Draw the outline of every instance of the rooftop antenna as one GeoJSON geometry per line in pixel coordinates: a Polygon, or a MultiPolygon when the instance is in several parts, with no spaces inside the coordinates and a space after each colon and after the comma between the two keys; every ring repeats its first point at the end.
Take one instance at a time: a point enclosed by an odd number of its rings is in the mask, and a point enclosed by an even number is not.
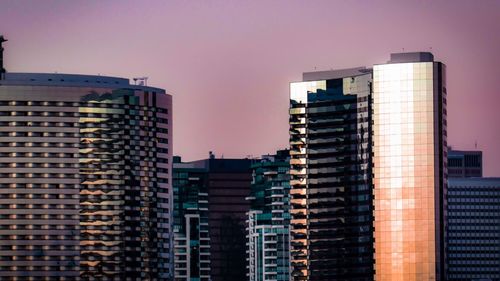
{"type": "Polygon", "coordinates": [[[477,139],[475,142],[475,148],[477,151],[477,139]]]}
{"type": "Polygon", "coordinates": [[[133,78],[135,85],[142,86],[147,86],[147,83],[148,77],[136,77],[134,78],[133,78]]]}
{"type": "Polygon", "coordinates": [[[6,71],[4,67],[3,57],[3,53],[4,49],[2,45],[3,45],[3,42],[7,42],[8,40],[3,37],[3,35],[0,35],[0,80],[4,80],[6,71]]]}

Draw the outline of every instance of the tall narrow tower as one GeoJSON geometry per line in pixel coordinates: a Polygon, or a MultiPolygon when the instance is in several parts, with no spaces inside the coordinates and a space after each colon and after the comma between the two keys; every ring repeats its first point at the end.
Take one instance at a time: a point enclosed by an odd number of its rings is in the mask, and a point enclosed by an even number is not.
{"type": "Polygon", "coordinates": [[[375,277],[376,281],[387,280],[444,280],[444,254],[443,235],[444,229],[443,212],[444,208],[443,194],[446,187],[446,104],[445,65],[439,62],[435,62],[431,53],[401,53],[391,55],[391,59],[388,63],[374,66],[374,121],[373,130],[374,152],[373,163],[374,179],[375,277]]]}

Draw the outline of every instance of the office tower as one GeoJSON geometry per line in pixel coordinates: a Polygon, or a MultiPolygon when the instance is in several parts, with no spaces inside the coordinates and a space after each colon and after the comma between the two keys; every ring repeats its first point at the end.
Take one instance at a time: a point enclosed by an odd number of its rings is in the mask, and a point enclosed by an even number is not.
{"type": "Polygon", "coordinates": [[[373,280],[373,237],[371,162],[371,71],[363,68],[344,70],[304,73],[302,82],[290,83],[290,146],[291,246],[292,280],[373,280]]]}
{"type": "Polygon", "coordinates": [[[446,240],[447,280],[451,281],[466,280],[500,280],[500,178],[449,178],[448,182],[447,197],[447,225],[446,240]]]}
{"type": "Polygon", "coordinates": [[[456,150],[448,149],[448,178],[457,178],[478,177],[482,177],[482,151],[460,151],[456,150]]]}
{"type": "Polygon", "coordinates": [[[173,229],[174,235],[175,281],[210,281],[210,244],[208,222],[208,196],[207,177],[208,171],[204,165],[198,167],[193,163],[182,163],[180,157],[174,157],[173,168],[174,217],[174,224],[173,229]]]}
{"type": "MultiPolygon", "coordinates": [[[[245,235],[245,227],[246,213],[249,209],[249,204],[245,199],[250,193],[250,186],[252,177],[250,167],[251,159],[223,159],[217,158],[210,151],[210,157],[207,159],[183,163],[183,165],[207,171],[204,178],[208,195],[208,226],[210,249],[210,271],[211,281],[222,281],[245,280],[246,276],[245,247],[246,240],[245,235]]],[[[195,184],[200,186],[202,182],[195,184]]]]}
{"type": "Polygon", "coordinates": [[[61,74],[6,73],[0,81],[0,280],[170,280],[172,259],[170,246],[171,200],[170,164],[172,140],[171,98],[163,89],[129,84],[127,79],[110,77],[61,74]]]}
{"type": "Polygon", "coordinates": [[[401,53],[391,55],[391,59],[387,64],[374,65],[373,118],[374,122],[373,129],[374,155],[373,159],[374,183],[375,279],[379,281],[384,280],[444,280],[444,245],[443,196],[446,186],[446,100],[445,67],[441,62],[435,62],[431,53],[401,53]]]}
{"type": "Polygon", "coordinates": [[[246,213],[249,208],[249,204],[245,199],[248,195],[250,191],[251,177],[250,165],[251,163],[249,159],[217,159],[213,157],[207,160],[209,171],[207,178],[209,190],[209,231],[211,247],[211,269],[212,281],[222,281],[245,280],[246,276],[245,248],[245,225],[246,213]]]}
{"type": "Polygon", "coordinates": [[[290,206],[289,197],[290,182],[289,171],[289,150],[282,150],[273,155],[266,155],[254,162],[251,167],[252,171],[252,183],[250,196],[246,198],[250,203],[250,210],[247,214],[247,258],[248,280],[253,281],[279,280],[284,281],[290,280],[289,253],[289,233],[290,215],[289,210],[290,206]]]}

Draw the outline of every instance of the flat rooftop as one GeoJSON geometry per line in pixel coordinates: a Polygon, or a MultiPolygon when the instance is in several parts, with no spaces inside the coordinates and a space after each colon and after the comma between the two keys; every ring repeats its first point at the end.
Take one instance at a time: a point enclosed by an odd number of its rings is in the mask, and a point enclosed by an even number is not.
{"type": "Polygon", "coordinates": [[[371,72],[371,70],[364,67],[357,67],[355,68],[333,70],[322,71],[306,72],[303,73],[303,82],[310,81],[337,79],[348,77],[352,77],[366,74],[371,72]]]}
{"type": "Polygon", "coordinates": [[[432,53],[428,52],[406,52],[404,53],[392,53],[390,56],[390,61],[387,62],[390,63],[402,63],[421,62],[432,62],[434,61],[434,57],[432,53]]]}
{"type": "Polygon", "coordinates": [[[35,86],[50,86],[73,87],[84,87],[107,88],[122,88],[153,91],[164,92],[165,90],[158,88],[147,86],[131,84],[129,79],[117,77],[94,75],[67,74],[51,73],[14,73],[6,72],[3,80],[0,80],[0,85],[35,86]]]}

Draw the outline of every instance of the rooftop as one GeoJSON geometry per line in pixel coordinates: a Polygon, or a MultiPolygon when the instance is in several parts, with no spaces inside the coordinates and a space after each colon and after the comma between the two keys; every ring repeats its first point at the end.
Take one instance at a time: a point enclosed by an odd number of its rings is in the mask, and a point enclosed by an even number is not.
{"type": "Polygon", "coordinates": [[[421,62],[432,62],[434,61],[434,57],[432,53],[428,52],[406,52],[404,53],[393,53],[392,52],[390,61],[387,62],[390,63],[402,63],[421,62]]]}
{"type": "Polygon", "coordinates": [[[165,91],[163,89],[141,85],[130,84],[129,79],[116,77],[93,75],[67,74],[51,73],[14,73],[6,72],[3,80],[0,80],[0,85],[11,85],[34,86],[51,86],[74,87],[86,87],[109,88],[124,88],[142,90],[150,90],[161,92],[165,91]]]}
{"type": "Polygon", "coordinates": [[[305,72],[303,74],[303,81],[315,81],[322,80],[337,79],[341,78],[357,76],[365,74],[371,72],[371,70],[364,67],[357,67],[355,68],[343,69],[323,71],[305,72]]]}

